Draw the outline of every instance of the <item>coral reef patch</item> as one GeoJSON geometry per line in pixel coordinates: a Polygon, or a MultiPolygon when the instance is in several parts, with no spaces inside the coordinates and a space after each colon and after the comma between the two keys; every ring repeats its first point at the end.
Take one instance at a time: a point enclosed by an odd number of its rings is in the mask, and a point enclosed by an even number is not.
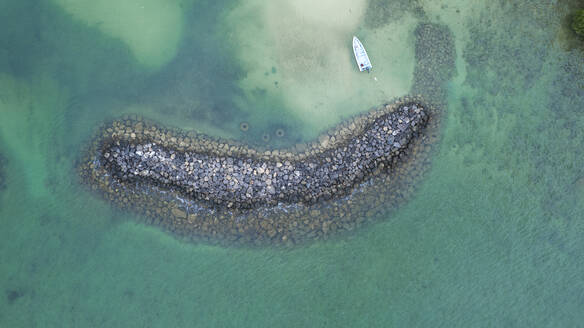
{"type": "Polygon", "coordinates": [[[456,57],[453,35],[448,26],[432,23],[420,23],[416,28],[414,32],[415,36],[415,48],[416,64],[414,72],[414,79],[411,94],[422,94],[436,106],[442,108],[446,108],[446,89],[443,84],[453,77],[456,57]]]}

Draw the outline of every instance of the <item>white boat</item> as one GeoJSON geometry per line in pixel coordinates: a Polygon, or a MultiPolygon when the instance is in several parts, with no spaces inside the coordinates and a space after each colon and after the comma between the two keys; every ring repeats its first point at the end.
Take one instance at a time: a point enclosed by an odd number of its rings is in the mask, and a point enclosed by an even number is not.
{"type": "Polygon", "coordinates": [[[366,70],[369,72],[372,67],[370,60],[364,47],[360,40],[355,36],[353,38],[353,48],[356,61],[358,65],[360,71],[364,71],[366,70]]]}

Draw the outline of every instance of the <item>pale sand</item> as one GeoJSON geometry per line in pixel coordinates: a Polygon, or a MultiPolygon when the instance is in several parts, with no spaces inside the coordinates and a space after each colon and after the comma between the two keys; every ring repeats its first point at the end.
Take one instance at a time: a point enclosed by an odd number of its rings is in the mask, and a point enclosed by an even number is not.
{"type": "Polygon", "coordinates": [[[178,0],[53,0],[67,12],[79,20],[84,22],[88,25],[99,28],[102,32],[119,39],[126,43],[138,62],[151,69],[159,68],[168,62],[176,55],[182,33],[183,23],[183,14],[180,6],[183,1],[178,0]]]}
{"type": "Polygon", "coordinates": [[[239,57],[248,73],[239,85],[250,98],[254,90],[266,89],[265,97],[282,99],[287,108],[280,109],[291,111],[305,123],[308,135],[339,122],[345,117],[362,112],[385,101],[407,94],[411,84],[415,60],[412,38],[417,21],[409,15],[387,25],[383,29],[369,30],[363,28],[363,19],[367,1],[360,0],[322,1],[316,3],[287,0],[270,1],[252,0],[234,9],[227,19],[227,23],[232,25],[232,40],[239,50],[239,57]],[[359,36],[367,49],[374,67],[371,74],[359,72],[354,59],[351,44],[354,34],[359,36]],[[272,75],[272,67],[278,71],[272,75]],[[277,87],[273,81],[278,81],[277,87]]]}

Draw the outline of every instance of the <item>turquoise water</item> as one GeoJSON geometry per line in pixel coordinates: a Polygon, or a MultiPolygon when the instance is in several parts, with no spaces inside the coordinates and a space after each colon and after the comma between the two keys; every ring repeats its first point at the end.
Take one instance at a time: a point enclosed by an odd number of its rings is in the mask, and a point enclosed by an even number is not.
{"type": "Polygon", "coordinates": [[[490,3],[483,1],[323,1],[318,4],[303,1],[125,1],[5,1],[0,1],[0,147],[4,180],[0,195],[0,327],[220,326],[349,327],[394,326],[537,326],[570,327],[582,325],[584,300],[584,168],[582,164],[584,148],[584,54],[580,44],[565,28],[565,18],[578,1],[522,1],[490,3]],[[406,94],[411,86],[415,60],[413,31],[419,22],[442,23],[452,31],[456,44],[456,74],[448,85],[448,104],[439,152],[413,198],[388,218],[345,237],[287,249],[230,248],[182,243],[157,228],[135,223],[131,214],[118,212],[79,183],[74,169],[79,153],[100,123],[127,113],[140,114],[168,125],[259,143],[267,133],[270,145],[288,145],[315,137],[322,130],[382,102],[406,94]],[[366,46],[374,66],[372,74],[359,74],[353,62],[349,40],[356,33],[366,46]],[[249,132],[239,131],[240,122],[249,122],[249,132]],[[286,132],[282,139],[274,135],[279,127],[286,132]]]}

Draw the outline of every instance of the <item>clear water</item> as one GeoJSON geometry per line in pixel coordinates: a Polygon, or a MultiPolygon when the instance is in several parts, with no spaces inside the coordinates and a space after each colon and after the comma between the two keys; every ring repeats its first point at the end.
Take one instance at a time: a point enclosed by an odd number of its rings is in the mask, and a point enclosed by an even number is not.
{"type": "Polygon", "coordinates": [[[505,326],[579,326],[584,318],[584,166],[584,64],[581,46],[565,28],[565,18],[577,1],[412,1],[347,0],[209,1],[150,0],[136,1],[0,1],[0,145],[5,185],[0,195],[0,327],[63,327],[234,326],[240,327],[505,326]],[[289,249],[243,249],[184,244],[156,228],[134,223],[129,213],[119,213],[78,183],[74,168],[80,150],[100,123],[126,113],[138,113],[166,124],[259,143],[265,133],[276,146],[307,140],[350,115],[409,92],[415,62],[413,30],[421,20],[446,24],[455,35],[458,71],[448,87],[448,106],[440,148],[430,172],[411,201],[385,220],[346,237],[289,249]],[[371,74],[358,74],[349,45],[354,33],[364,42],[375,68],[371,74]],[[249,132],[240,132],[240,122],[249,122],[249,132]],[[277,128],[285,129],[285,138],[274,137],[277,128]]]}

